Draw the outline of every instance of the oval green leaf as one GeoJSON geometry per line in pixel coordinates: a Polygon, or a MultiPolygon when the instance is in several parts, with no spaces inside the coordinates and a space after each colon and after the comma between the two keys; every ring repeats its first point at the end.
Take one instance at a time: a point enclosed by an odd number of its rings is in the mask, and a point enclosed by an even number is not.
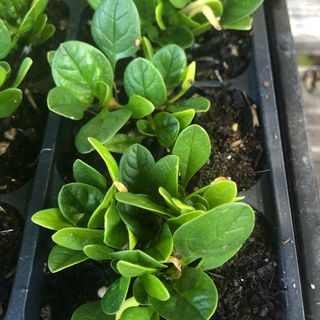
{"type": "Polygon", "coordinates": [[[82,305],[78,308],[76,310],[73,314],[71,320],[114,320],[116,319],[114,315],[108,315],[103,312],[100,306],[100,301],[96,301],[94,302],[90,302],[82,305]]]}
{"type": "Polygon", "coordinates": [[[45,228],[53,230],[59,230],[65,228],[74,226],[66,219],[58,208],[50,208],[52,209],[48,209],[42,210],[34,214],[31,219],[33,222],[45,228]]]}

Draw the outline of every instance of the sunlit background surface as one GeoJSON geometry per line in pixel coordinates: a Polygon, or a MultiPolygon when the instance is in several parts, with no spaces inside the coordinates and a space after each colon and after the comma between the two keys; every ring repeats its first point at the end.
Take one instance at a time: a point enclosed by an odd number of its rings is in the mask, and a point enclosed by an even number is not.
{"type": "Polygon", "coordinates": [[[318,191],[320,186],[320,0],[287,0],[288,10],[289,10],[292,33],[294,38],[297,51],[297,55],[304,102],[307,121],[307,127],[311,144],[313,159],[318,182],[318,191]]]}

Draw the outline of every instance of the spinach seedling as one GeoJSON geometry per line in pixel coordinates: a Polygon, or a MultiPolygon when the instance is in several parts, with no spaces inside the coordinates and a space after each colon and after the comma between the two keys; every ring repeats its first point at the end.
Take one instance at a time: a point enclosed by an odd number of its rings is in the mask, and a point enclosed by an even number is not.
{"type": "Polygon", "coordinates": [[[47,16],[43,12],[47,6],[48,0],[38,0],[31,2],[26,0],[22,1],[13,0],[13,1],[0,0],[0,119],[1,118],[7,117],[15,111],[22,101],[22,92],[18,87],[23,80],[32,64],[32,60],[28,57],[23,60],[17,73],[15,80],[8,84],[11,74],[11,68],[8,62],[1,60],[5,58],[11,53],[15,51],[22,41],[26,44],[35,46],[41,44],[51,37],[55,30],[54,26],[47,23],[47,16]]]}
{"type": "Polygon", "coordinates": [[[105,178],[88,165],[77,161],[74,167],[74,174],[77,182],[64,186],[59,195],[59,208],[49,209],[37,213],[31,218],[35,223],[50,229],[56,230],[52,238],[56,245],[50,253],[48,264],[51,271],[56,272],[89,259],[98,260],[109,260],[113,269],[120,276],[109,287],[101,300],[82,305],[74,313],[72,319],[77,320],[86,318],[129,319],[157,319],[161,317],[168,320],[201,319],[210,319],[217,307],[218,295],[217,289],[212,279],[207,275],[205,271],[219,267],[234,256],[251,234],[254,226],[254,213],[251,207],[238,201],[236,184],[230,180],[218,179],[210,184],[190,193],[187,187],[191,179],[209,159],[211,148],[209,138],[205,130],[197,125],[192,125],[183,130],[176,141],[172,153],[156,162],[150,152],[143,145],[135,144],[128,148],[122,157],[119,166],[104,146],[95,139],[89,140],[106,162],[113,184],[106,193],[105,178]]]}
{"type": "MultiPolygon", "coordinates": [[[[141,19],[142,33],[154,42],[162,46],[170,43],[174,43],[185,48],[190,47],[194,42],[195,37],[213,28],[217,30],[227,29],[242,30],[250,30],[252,27],[252,13],[262,4],[263,0],[251,0],[247,1],[229,0],[134,0],[139,12],[141,19]]],[[[102,0],[87,0],[95,10],[98,7],[102,0]]]]}

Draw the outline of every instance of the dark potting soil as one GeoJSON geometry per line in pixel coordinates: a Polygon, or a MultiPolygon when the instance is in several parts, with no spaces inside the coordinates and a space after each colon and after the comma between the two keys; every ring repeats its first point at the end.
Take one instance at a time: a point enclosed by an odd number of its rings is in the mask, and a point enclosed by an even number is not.
{"type": "Polygon", "coordinates": [[[9,298],[11,288],[14,278],[20,245],[21,243],[24,223],[22,218],[15,210],[8,206],[4,204],[0,204],[0,276],[0,320],[2,320],[6,311],[7,306],[9,298]]]}
{"type": "Polygon", "coordinates": [[[212,30],[198,37],[197,37],[195,45],[187,51],[189,61],[196,60],[197,64],[197,80],[224,80],[232,78],[240,74],[245,69],[249,62],[251,49],[251,39],[252,33],[247,31],[238,31],[226,30],[220,31],[212,30]]]}
{"type": "Polygon", "coordinates": [[[218,289],[219,295],[219,302],[217,310],[211,320],[280,320],[284,319],[282,304],[283,290],[280,285],[278,270],[278,261],[274,244],[270,238],[270,229],[262,215],[258,213],[256,216],[256,223],[253,233],[236,256],[223,266],[210,272],[211,276],[214,280],[218,289]]]}
{"type": "Polygon", "coordinates": [[[219,176],[230,178],[237,183],[239,190],[247,189],[256,183],[263,153],[262,130],[259,125],[258,111],[256,107],[245,94],[238,90],[204,89],[205,96],[211,101],[211,109],[206,113],[200,114],[195,122],[202,126],[208,133],[211,139],[212,150],[209,162],[201,169],[197,179],[199,179],[195,184],[201,186],[207,185],[219,176]]]}
{"type": "MultiPolygon", "coordinates": [[[[50,40],[40,47],[32,48],[29,55],[33,60],[33,64],[28,74],[21,87],[24,92],[23,102],[14,114],[7,118],[0,119],[0,192],[8,192],[18,188],[28,181],[32,177],[34,173],[41,145],[46,122],[47,114],[46,94],[53,85],[50,74],[50,67],[47,61],[46,54],[49,50],[54,50],[65,37],[67,25],[68,10],[65,4],[60,0],[50,0],[46,11],[49,17],[48,21],[56,25],[56,33],[50,40]]],[[[15,74],[23,57],[16,53],[8,58],[14,73],[15,74]]]]}
{"type": "Polygon", "coordinates": [[[107,262],[97,262],[89,260],[78,265],[57,273],[55,274],[51,274],[47,270],[48,285],[40,312],[40,320],[70,320],[73,313],[79,306],[87,302],[98,300],[98,289],[108,286],[115,280],[117,276],[107,262]]]}

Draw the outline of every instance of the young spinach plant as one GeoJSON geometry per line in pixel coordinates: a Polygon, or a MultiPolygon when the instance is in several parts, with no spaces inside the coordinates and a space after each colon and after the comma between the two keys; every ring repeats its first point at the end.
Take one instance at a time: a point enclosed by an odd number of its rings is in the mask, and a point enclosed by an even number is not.
{"type": "MultiPolygon", "coordinates": [[[[253,20],[251,16],[254,12],[263,2],[263,0],[251,0],[247,1],[231,0],[134,0],[139,12],[141,18],[142,34],[146,36],[153,42],[162,46],[173,43],[185,48],[192,46],[194,42],[195,37],[213,28],[217,30],[227,29],[240,30],[251,30],[253,20]]],[[[87,0],[94,9],[98,8],[102,0],[87,0]]]]}
{"type": "Polygon", "coordinates": [[[236,184],[230,180],[219,179],[190,193],[188,185],[192,178],[208,160],[211,149],[209,137],[201,127],[193,125],[182,131],[175,143],[172,153],[156,162],[150,152],[143,145],[135,144],[128,148],[122,157],[119,166],[104,146],[93,138],[89,140],[106,162],[113,183],[107,192],[105,178],[91,167],[77,160],[74,166],[74,175],[77,182],[64,186],[59,195],[59,208],[43,210],[35,214],[32,219],[37,224],[56,231],[51,238],[57,244],[50,253],[48,264],[51,272],[57,272],[89,259],[100,261],[109,260],[113,269],[119,276],[109,287],[101,300],[80,306],[73,315],[72,320],[78,320],[86,318],[105,319],[157,319],[161,317],[168,320],[201,319],[209,319],[217,308],[218,294],[217,289],[212,279],[207,275],[205,271],[219,267],[235,255],[252,232],[254,224],[254,213],[251,207],[238,201],[236,184]]]}
{"type": "Polygon", "coordinates": [[[22,91],[18,88],[32,64],[32,60],[28,57],[23,60],[18,71],[15,79],[8,85],[11,74],[11,68],[8,62],[1,60],[5,58],[11,53],[15,51],[22,43],[35,46],[41,44],[51,37],[55,31],[55,27],[51,24],[47,24],[47,16],[44,12],[49,0],[37,0],[33,1],[23,0],[14,0],[10,1],[4,0],[0,0],[0,119],[1,118],[7,117],[15,111],[22,101],[22,91]]]}

